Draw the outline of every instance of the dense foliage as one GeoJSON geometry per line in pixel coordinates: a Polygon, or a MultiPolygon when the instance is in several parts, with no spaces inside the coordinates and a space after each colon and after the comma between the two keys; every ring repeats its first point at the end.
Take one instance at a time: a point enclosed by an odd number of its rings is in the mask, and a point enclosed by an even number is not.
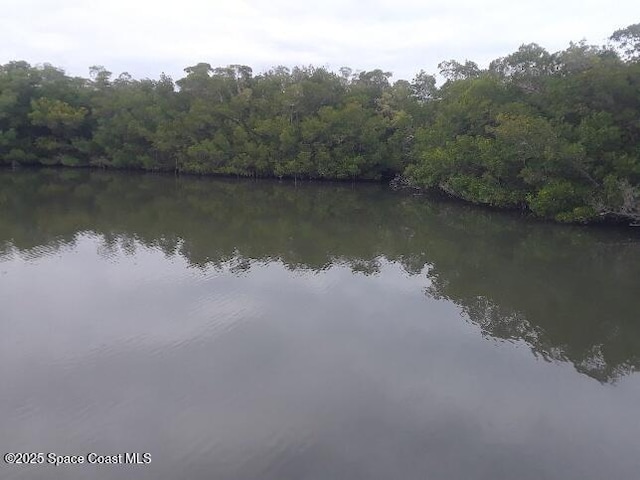
{"type": "Polygon", "coordinates": [[[176,82],[162,74],[158,80],[135,80],[125,73],[115,78],[103,67],[92,67],[90,79],[71,77],[51,65],[33,67],[21,60],[0,66],[0,165],[31,164],[108,167],[242,176],[341,179],[382,179],[401,175],[408,185],[438,190],[474,203],[528,210],[539,216],[564,221],[591,221],[604,218],[640,223],[640,23],[614,32],[610,46],[591,46],[581,42],[553,55],[536,44],[523,45],[514,54],[495,60],[484,70],[473,62],[446,61],[439,65],[445,82],[437,88],[435,77],[422,71],[411,81],[390,82],[391,73],[378,70],[356,73],[344,67],[339,74],[315,67],[276,68],[254,76],[250,67],[235,65],[215,69],[205,62],[185,69],[186,76],[176,82]]]}

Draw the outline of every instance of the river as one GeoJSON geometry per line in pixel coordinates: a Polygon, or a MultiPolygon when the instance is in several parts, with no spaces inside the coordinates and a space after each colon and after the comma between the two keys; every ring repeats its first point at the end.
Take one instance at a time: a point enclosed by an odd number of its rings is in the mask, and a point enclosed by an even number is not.
{"type": "Polygon", "coordinates": [[[500,479],[627,480],[639,478],[640,462],[640,231],[622,229],[557,225],[456,203],[392,191],[383,185],[250,181],[95,171],[43,169],[0,172],[0,451],[67,455],[147,453],[152,461],[140,464],[0,465],[2,479],[174,479],[258,480],[385,479],[414,480],[500,479]]]}

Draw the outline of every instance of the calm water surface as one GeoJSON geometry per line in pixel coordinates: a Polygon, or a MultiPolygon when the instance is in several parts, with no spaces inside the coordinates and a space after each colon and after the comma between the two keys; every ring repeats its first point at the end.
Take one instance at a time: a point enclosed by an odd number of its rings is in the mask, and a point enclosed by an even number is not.
{"type": "Polygon", "coordinates": [[[561,226],[527,221],[518,217],[395,193],[376,185],[289,184],[56,170],[0,172],[0,452],[54,452],[61,455],[96,453],[147,452],[153,457],[149,466],[0,466],[0,479],[240,479],[244,480],[405,479],[581,479],[633,480],[640,477],[640,235],[631,231],[561,226]]]}

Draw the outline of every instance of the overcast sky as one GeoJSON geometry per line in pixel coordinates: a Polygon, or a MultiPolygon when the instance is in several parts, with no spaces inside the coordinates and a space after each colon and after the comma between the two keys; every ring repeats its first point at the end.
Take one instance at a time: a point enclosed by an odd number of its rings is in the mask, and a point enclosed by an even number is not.
{"type": "Polygon", "coordinates": [[[489,0],[478,1],[464,0],[433,1],[429,0],[179,0],[0,0],[0,64],[19,59],[35,64],[47,62],[64,69],[70,74],[87,76],[90,65],[103,65],[115,73],[126,71],[137,77],[156,78],[163,71],[176,79],[182,77],[184,67],[200,62],[219,66],[235,63],[253,66],[255,74],[275,65],[307,65],[326,66],[335,70],[345,65],[358,70],[380,68],[394,72],[394,78],[410,79],[421,69],[436,74],[438,62],[446,59],[473,60],[485,67],[491,59],[511,53],[524,43],[537,42],[552,52],[565,48],[571,40],[602,44],[614,30],[640,21],[640,1],[548,0],[525,1],[489,0]]]}

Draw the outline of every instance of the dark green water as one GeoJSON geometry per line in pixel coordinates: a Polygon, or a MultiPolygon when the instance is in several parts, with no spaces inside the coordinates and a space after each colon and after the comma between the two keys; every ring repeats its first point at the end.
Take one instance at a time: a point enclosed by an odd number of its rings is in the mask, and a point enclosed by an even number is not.
{"type": "Polygon", "coordinates": [[[1,479],[352,479],[581,479],[634,480],[640,473],[640,235],[631,231],[561,226],[527,221],[515,216],[395,193],[379,185],[288,184],[60,170],[0,172],[0,451],[72,455],[148,452],[153,457],[149,465],[92,466],[0,465],[1,479]]]}

